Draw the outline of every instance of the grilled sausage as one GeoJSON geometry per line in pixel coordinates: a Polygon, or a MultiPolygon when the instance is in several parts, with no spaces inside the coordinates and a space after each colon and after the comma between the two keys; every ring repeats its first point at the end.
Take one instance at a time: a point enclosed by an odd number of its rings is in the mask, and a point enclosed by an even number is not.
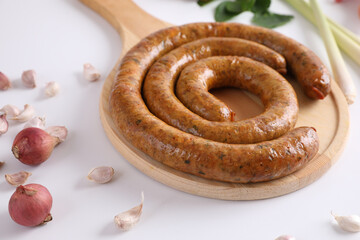
{"type": "Polygon", "coordinates": [[[295,41],[271,30],[234,23],[197,23],[161,30],[145,38],[130,50],[123,58],[111,92],[110,101],[110,109],[115,126],[130,143],[151,157],[173,168],[205,178],[223,181],[241,183],[255,182],[272,180],[289,174],[299,169],[315,156],[319,147],[318,138],[315,129],[306,127],[295,129],[276,139],[253,144],[230,144],[213,141],[184,132],[167,124],[151,113],[142,98],[142,87],[144,79],[152,64],[164,54],[186,43],[203,38],[212,37],[230,37],[243,38],[263,44],[282,54],[285,58],[290,68],[309,97],[324,98],[330,89],[329,83],[330,79],[325,68],[317,57],[309,50],[295,41]]]}

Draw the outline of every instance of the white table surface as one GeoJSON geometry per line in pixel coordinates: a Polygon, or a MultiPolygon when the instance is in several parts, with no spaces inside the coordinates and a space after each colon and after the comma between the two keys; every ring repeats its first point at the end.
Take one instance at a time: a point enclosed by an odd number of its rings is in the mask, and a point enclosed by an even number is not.
{"type": "MultiPolygon", "coordinates": [[[[330,211],[343,215],[360,214],[360,173],[360,126],[360,99],[350,107],[351,129],[348,142],[343,153],[336,164],[316,182],[296,192],[272,199],[253,201],[224,201],[194,196],[168,187],[148,177],[131,165],[116,151],[107,138],[101,126],[98,108],[102,84],[121,53],[121,39],[113,28],[101,17],[77,1],[67,0],[1,0],[0,5],[0,70],[9,76],[13,81],[14,88],[0,94],[0,105],[11,104],[19,106],[30,104],[34,106],[39,116],[46,115],[48,125],[65,125],[69,130],[68,140],[56,148],[48,161],[36,167],[27,166],[15,159],[10,151],[13,139],[23,126],[12,122],[8,133],[0,137],[0,161],[6,161],[0,172],[0,239],[157,239],[273,239],[282,234],[290,234],[300,240],[311,239],[360,239],[360,233],[347,233],[339,229],[332,219],[330,211]],[[27,183],[41,183],[51,191],[54,201],[52,211],[53,221],[44,226],[31,228],[21,226],[13,222],[8,213],[8,201],[15,188],[5,183],[4,174],[17,172],[23,170],[33,172],[27,183]],[[144,211],[140,222],[130,232],[121,232],[113,223],[113,216],[138,204],[141,190],[145,193],[144,211]],[[102,185],[89,182],[86,178],[89,169],[102,165],[115,167],[116,175],[112,182],[102,185]],[[22,87],[19,81],[22,70],[35,69],[39,76],[39,86],[31,90],[22,87]],[[88,83],[82,77],[82,65],[89,61],[100,70],[103,76],[100,82],[88,83]],[[53,98],[43,97],[44,84],[49,81],[57,81],[61,86],[61,93],[53,98]]],[[[146,11],[161,19],[174,24],[181,24],[198,21],[211,21],[216,2],[200,9],[193,0],[134,0],[146,11]]],[[[296,17],[291,23],[276,29],[311,48],[329,66],[327,55],[316,28],[284,2],[273,0],[271,9],[280,13],[292,14],[296,17]]],[[[332,0],[320,0],[323,10],[335,20],[360,35],[360,19],[357,15],[358,0],[345,0],[343,4],[334,4],[332,0]]],[[[358,89],[360,90],[360,67],[345,56],[346,63],[358,89]]],[[[246,13],[233,19],[237,22],[250,23],[251,14],[246,13]]]]}

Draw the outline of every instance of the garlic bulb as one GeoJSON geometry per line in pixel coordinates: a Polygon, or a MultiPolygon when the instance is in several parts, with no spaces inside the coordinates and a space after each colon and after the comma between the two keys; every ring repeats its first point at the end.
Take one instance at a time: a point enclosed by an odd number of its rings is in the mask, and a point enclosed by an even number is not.
{"type": "Polygon", "coordinates": [[[53,81],[52,82],[48,82],[45,87],[45,93],[48,97],[52,97],[57,95],[59,93],[60,87],[58,83],[53,81]]]}
{"type": "Polygon", "coordinates": [[[83,74],[85,79],[92,82],[95,81],[99,80],[101,76],[98,70],[93,66],[89,63],[87,63],[83,65],[83,74]]]}
{"type": "Polygon", "coordinates": [[[115,216],[114,221],[118,228],[119,227],[121,230],[125,231],[129,230],[135,225],[139,222],[143,207],[144,198],[144,194],[142,191],[141,195],[142,201],[141,199],[141,204],[125,212],[119,214],[115,216]]]}
{"type": "Polygon", "coordinates": [[[20,111],[16,106],[8,104],[6,105],[2,108],[1,107],[0,111],[6,113],[7,117],[13,118],[14,117],[18,116],[20,113],[20,111]]]}
{"type": "Polygon", "coordinates": [[[24,126],[24,128],[34,127],[42,129],[46,128],[45,127],[46,122],[45,120],[45,116],[41,117],[36,116],[36,117],[33,118],[28,121],[24,126]]]}
{"type": "Polygon", "coordinates": [[[112,178],[114,174],[114,169],[111,167],[106,166],[102,166],[100,167],[92,168],[87,177],[88,179],[97,183],[105,183],[109,182],[112,178]]]}
{"type": "Polygon", "coordinates": [[[62,126],[53,126],[46,128],[46,130],[45,131],[52,136],[58,138],[59,142],[60,143],[65,141],[67,137],[68,133],[68,131],[66,127],[62,126]]]}
{"type": "Polygon", "coordinates": [[[360,217],[357,215],[344,216],[340,216],[332,214],[335,219],[340,227],[342,229],[346,231],[353,232],[359,232],[360,230],[360,217]]]}
{"type": "Polygon", "coordinates": [[[5,114],[1,114],[0,117],[0,137],[3,133],[4,135],[8,130],[8,126],[9,126],[8,122],[6,118],[6,112],[5,114]]]}
{"type": "Polygon", "coordinates": [[[1,72],[0,73],[0,90],[6,90],[10,88],[11,87],[11,83],[7,76],[1,72]]]}
{"type": "Polygon", "coordinates": [[[37,75],[35,71],[33,70],[27,70],[22,73],[22,77],[21,77],[23,85],[28,88],[35,88],[36,86],[37,79],[37,75]]]}
{"type": "Polygon", "coordinates": [[[29,120],[34,117],[35,112],[34,108],[30,105],[26,104],[24,107],[24,110],[18,115],[10,119],[15,120],[21,122],[25,122],[29,120]]]}
{"type": "Polygon", "coordinates": [[[274,240],[296,240],[295,237],[288,235],[282,235],[278,237],[274,240]]]}
{"type": "Polygon", "coordinates": [[[8,183],[14,186],[18,186],[24,184],[28,178],[28,177],[32,175],[32,173],[24,171],[20,171],[20,172],[12,174],[5,174],[5,178],[8,183]]]}

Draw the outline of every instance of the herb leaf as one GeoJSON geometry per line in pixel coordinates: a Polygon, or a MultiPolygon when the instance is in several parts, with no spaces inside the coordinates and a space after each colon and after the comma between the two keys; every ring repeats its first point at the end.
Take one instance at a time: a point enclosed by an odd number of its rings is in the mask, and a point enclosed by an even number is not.
{"type": "Polygon", "coordinates": [[[221,3],[220,3],[215,10],[215,20],[218,22],[223,22],[228,20],[237,15],[239,14],[227,11],[226,7],[229,3],[233,3],[230,1],[226,1],[221,3]]]}
{"type": "Polygon", "coordinates": [[[255,13],[252,19],[252,22],[257,25],[268,28],[274,28],[285,24],[291,20],[292,18],[293,20],[293,16],[289,15],[284,15],[273,13],[267,11],[263,13],[255,13]]]}
{"type": "Polygon", "coordinates": [[[215,0],[198,0],[197,3],[199,6],[203,6],[215,0]]]}
{"type": "Polygon", "coordinates": [[[237,0],[235,1],[241,5],[242,12],[243,11],[250,11],[254,5],[256,0],[237,0]]]}
{"type": "Polygon", "coordinates": [[[271,3],[271,0],[256,0],[252,7],[251,11],[254,13],[263,13],[267,12],[267,10],[269,7],[271,3]]]}
{"type": "Polygon", "coordinates": [[[238,14],[244,11],[242,7],[241,2],[237,2],[239,1],[235,2],[228,2],[226,5],[226,11],[231,12],[229,13],[234,13],[238,14]]]}

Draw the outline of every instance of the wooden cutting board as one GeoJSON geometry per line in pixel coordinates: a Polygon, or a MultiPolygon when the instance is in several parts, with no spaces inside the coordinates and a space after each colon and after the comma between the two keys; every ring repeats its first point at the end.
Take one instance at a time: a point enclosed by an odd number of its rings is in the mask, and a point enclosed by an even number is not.
{"type": "MultiPolygon", "coordinates": [[[[320,149],[318,155],[304,168],[288,176],[270,182],[250,184],[234,184],[208,180],[204,179],[172,169],[160,163],[133,147],[115,128],[109,112],[108,100],[111,88],[118,65],[121,57],[104,83],[100,100],[100,116],[105,132],[112,143],[125,159],[145,174],[158,181],[176,189],[193,194],[206,197],[230,200],[249,200],[269,198],[286,194],[302,188],[312,183],[325,173],[337,160],[345,145],[349,130],[349,116],[347,103],[341,91],[336,83],[332,83],[332,92],[324,101],[313,101],[304,96],[297,83],[291,81],[298,95],[300,110],[297,126],[312,126],[317,129],[320,140],[320,149]]],[[[122,38],[123,48],[123,55],[142,38],[155,31],[172,25],[159,20],[148,14],[130,0],[80,0],[85,4],[101,15],[118,31],[122,38]]],[[[227,102],[237,113],[240,119],[255,115],[261,112],[261,108],[256,99],[238,90],[222,90],[215,91],[215,95],[227,102]]]]}

